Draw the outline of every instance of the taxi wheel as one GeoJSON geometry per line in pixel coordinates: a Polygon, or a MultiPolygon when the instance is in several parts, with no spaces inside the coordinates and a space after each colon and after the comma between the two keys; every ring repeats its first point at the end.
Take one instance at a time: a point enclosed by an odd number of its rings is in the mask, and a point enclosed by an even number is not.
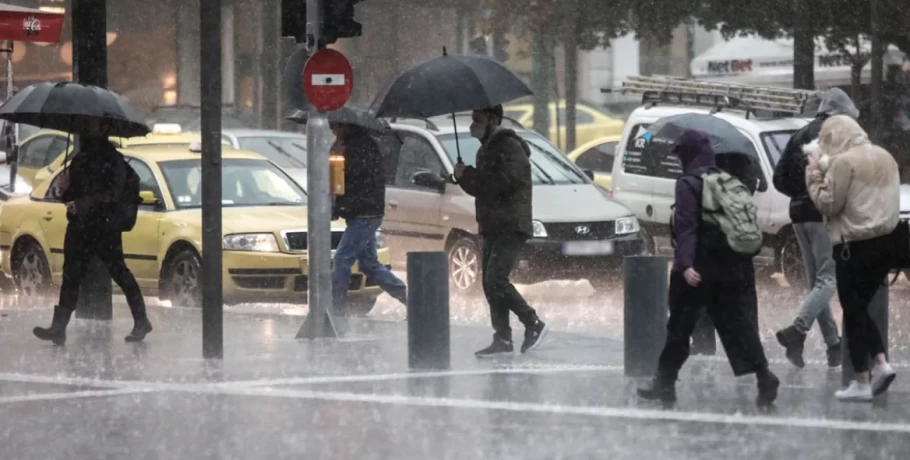
{"type": "Polygon", "coordinates": [[[34,243],[26,243],[26,246],[20,250],[15,252],[13,263],[13,279],[19,295],[28,298],[34,298],[39,297],[49,292],[52,284],[51,273],[48,262],[44,253],[40,247],[34,243]]]}
{"type": "Polygon", "coordinates": [[[201,308],[202,302],[201,259],[194,251],[185,249],[177,253],[168,263],[166,273],[166,284],[168,297],[172,305],[184,307],[201,308]]]}
{"type": "Polygon", "coordinates": [[[368,315],[375,305],[378,298],[378,296],[349,296],[346,300],[348,313],[352,316],[361,317],[368,315]]]}
{"type": "Polygon", "coordinates": [[[479,245],[473,238],[467,237],[460,237],[449,249],[449,263],[450,285],[456,295],[475,295],[479,293],[481,285],[481,255],[479,245]]]}

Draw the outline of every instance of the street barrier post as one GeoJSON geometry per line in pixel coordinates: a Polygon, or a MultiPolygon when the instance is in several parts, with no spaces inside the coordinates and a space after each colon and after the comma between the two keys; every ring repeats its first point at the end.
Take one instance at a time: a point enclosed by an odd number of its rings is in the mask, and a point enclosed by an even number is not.
{"type": "Polygon", "coordinates": [[[668,258],[660,256],[630,256],[624,258],[624,365],[625,375],[631,377],[643,377],[652,376],[656,371],[658,358],[666,339],[666,325],[668,317],[668,258]]]}
{"type": "Polygon", "coordinates": [[[408,301],[407,306],[409,367],[413,369],[448,369],[450,365],[449,279],[448,272],[448,257],[446,252],[409,252],[407,256],[408,301]]]}

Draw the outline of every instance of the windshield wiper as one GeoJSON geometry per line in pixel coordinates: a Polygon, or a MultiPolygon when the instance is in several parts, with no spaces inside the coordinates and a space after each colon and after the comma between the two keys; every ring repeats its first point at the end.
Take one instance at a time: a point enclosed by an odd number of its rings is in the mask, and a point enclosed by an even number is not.
{"type": "Polygon", "coordinates": [[[271,140],[265,141],[278,152],[284,156],[289,159],[294,163],[303,165],[303,167],[307,167],[300,162],[298,158],[288,152],[282,147],[277,143],[271,140]]]}
{"type": "Polygon", "coordinates": [[[531,163],[546,180],[547,182],[548,180],[549,185],[554,185],[555,183],[554,179],[541,167],[532,161],[531,163]]]}

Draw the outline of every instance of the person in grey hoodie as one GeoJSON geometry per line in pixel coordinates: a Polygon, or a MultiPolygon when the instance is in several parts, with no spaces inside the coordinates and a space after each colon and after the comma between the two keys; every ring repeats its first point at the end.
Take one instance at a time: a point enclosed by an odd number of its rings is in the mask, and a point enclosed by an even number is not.
{"type": "Polygon", "coordinates": [[[805,366],[803,354],[806,336],[816,319],[827,347],[827,359],[829,367],[838,367],[841,362],[841,347],[838,328],[830,308],[830,301],[836,291],[835,272],[835,263],[832,256],[832,243],[824,225],[822,215],[809,197],[806,181],[806,168],[807,160],[803,147],[818,138],[823,124],[830,116],[845,115],[855,119],[859,118],[859,111],[846,93],[837,87],[824,93],[815,119],[792,136],[775,168],[773,180],[776,189],[790,198],[790,215],[793,230],[802,254],[808,287],[810,291],[804,300],[800,312],[791,325],[775,333],[778,341],[785,349],[788,360],[799,369],[805,366]]]}

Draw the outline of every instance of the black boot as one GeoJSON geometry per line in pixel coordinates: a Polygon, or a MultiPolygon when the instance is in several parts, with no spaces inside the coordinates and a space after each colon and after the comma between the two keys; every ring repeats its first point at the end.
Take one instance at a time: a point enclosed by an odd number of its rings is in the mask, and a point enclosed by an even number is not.
{"type": "Polygon", "coordinates": [[[758,372],[757,371],[758,389],[758,394],[756,400],[757,407],[767,407],[772,406],[778,395],[778,390],[780,386],[780,381],[776,375],[771,372],[769,368],[765,368],[758,372]]]}
{"type": "Polygon", "coordinates": [[[778,341],[786,350],[786,357],[793,365],[799,368],[804,368],[805,364],[803,356],[804,346],[806,338],[806,334],[799,331],[793,325],[777,332],[776,335],[778,341]]]}
{"type": "Polygon", "coordinates": [[[125,341],[129,343],[136,342],[140,342],[144,340],[145,336],[153,330],[152,325],[146,316],[142,318],[135,320],[134,328],[132,330],[125,338],[125,341]]]}
{"type": "Polygon", "coordinates": [[[54,312],[51,326],[48,328],[34,327],[33,334],[39,339],[52,342],[56,345],[64,345],[66,340],[66,328],[70,320],[72,310],[66,309],[56,306],[54,312]]]}
{"type": "Polygon", "coordinates": [[[838,343],[832,346],[828,347],[826,351],[828,366],[831,368],[835,368],[841,366],[842,362],[842,345],[839,340],[838,343]]]}
{"type": "Polygon", "coordinates": [[[659,373],[650,382],[648,385],[637,390],[638,396],[643,399],[652,401],[657,400],[666,403],[672,403],[676,402],[675,379],[666,378],[659,373]]]}

